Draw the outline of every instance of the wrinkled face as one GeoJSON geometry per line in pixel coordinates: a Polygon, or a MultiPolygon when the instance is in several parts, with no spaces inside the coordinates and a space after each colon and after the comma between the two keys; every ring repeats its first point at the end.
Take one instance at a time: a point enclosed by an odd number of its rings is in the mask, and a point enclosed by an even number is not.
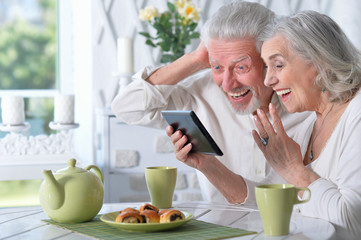
{"type": "Polygon", "coordinates": [[[233,40],[235,41],[226,40],[210,39],[208,46],[209,59],[214,80],[217,85],[222,88],[233,108],[237,112],[243,114],[248,114],[253,112],[261,106],[267,106],[267,108],[272,95],[272,89],[265,86],[263,82],[264,78],[264,65],[259,53],[257,51],[254,40],[233,40]]]}
{"type": "Polygon", "coordinates": [[[316,69],[313,65],[294,53],[288,46],[288,40],[281,35],[276,35],[276,36],[265,42],[262,47],[261,55],[266,65],[267,70],[265,80],[264,82],[266,86],[272,87],[275,92],[281,97],[282,101],[289,112],[298,112],[314,110],[319,103],[320,95],[321,92],[319,88],[315,87],[314,81],[317,75],[316,69]]]}

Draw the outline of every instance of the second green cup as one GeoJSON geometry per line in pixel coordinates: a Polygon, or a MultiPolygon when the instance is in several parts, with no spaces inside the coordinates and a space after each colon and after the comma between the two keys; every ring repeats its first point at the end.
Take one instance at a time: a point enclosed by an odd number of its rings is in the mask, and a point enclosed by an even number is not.
{"type": "Polygon", "coordinates": [[[156,206],[156,207],[161,209],[168,208],[172,207],[172,202],[176,183],[177,175],[177,167],[161,166],[155,167],[147,167],[145,170],[145,176],[148,189],[151,199],[152,205],[156,206]]]}
{"type": "Polygon", "coordinates": [[[255,190],[257,203],[258,208],[259,208],[263,224],[265,234],[269,236],[276,236],[285,235],[289,234],[289,226],[294,204],[304,203],[310,200],[311,191],[307,188],[297,188],[293,185],[289,184],[267,184],[263,185],[257,186],[255,190]],[[308,192],[308,197],[304,200],[298,200],[298,192],[303,191],[308,192]]]}

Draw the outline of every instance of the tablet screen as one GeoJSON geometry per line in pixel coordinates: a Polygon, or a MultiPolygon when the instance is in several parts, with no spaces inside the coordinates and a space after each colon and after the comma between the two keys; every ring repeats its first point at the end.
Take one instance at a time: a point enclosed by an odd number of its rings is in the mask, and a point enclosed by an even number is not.
{"type": "Polygon", "coordinates": [[[191,152],[198,152],[202,153],[222,156],[223,154],[222,152],[211,136],[193,111],[183,111],[175,110],[173,111],[162,111],[162,115],[168,123],[170,125],[174,128],[174,131],[181,130],[188,138],[188,140],[192,143],[193,147],[191,152]]]}

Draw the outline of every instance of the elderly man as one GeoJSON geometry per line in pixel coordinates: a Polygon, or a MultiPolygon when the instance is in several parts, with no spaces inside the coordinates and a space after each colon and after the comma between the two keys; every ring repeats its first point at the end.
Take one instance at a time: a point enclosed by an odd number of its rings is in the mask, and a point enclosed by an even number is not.
{"type": "MultiPolygon", "coordinates": [[[[196,50],[183,56],[171,64],[161,67],[145,67],[133,77],[133,82],[121,93],[116,97],[112,104],[112,110],[117,117],[127,123],[159,128],[164,128],[168,125],[161,115],[161,110],[193,110],[198,116],[224,153],[224,156],[215,158],[217,160],[208,162],[198,154],[188,157],[182,156],[182,160],[188,165],[197,169],[198,178],[204,199],[209,201],[238,203],[243,202],[247,195],[240,183],[245,178],[255,182],[263,180],[269,173],[271,169],[267,165],[264,157],[252,138],[251,130],[256,128],[253,119],[253,112],[260,107],[267,112],[270,101],[277,107],[286,131],[293,138],[303,147],[308,141],[310,131],[305,131],[313,124],[314,116],[307,113],[289,115],[281,105],[276,94],[263,84],[264,74],[264,64],[260,56],[261,43],[258,39],[264,28],[274,17],[274,13],[260,4],[239,1],[221,7],[204,25],[202,29],[202,42],[196,50]]],[[[167,132],[170,136],[173,130],[168,128],[167,132]]],[[[172,137],[177,136],[177,131],[172,137]]]]}

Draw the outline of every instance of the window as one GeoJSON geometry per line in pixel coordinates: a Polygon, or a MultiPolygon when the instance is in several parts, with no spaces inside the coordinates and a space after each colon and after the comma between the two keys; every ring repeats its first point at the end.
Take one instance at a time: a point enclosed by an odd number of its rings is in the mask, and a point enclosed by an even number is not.
{"type": "MultiPolygon", "coordinates": [[[[75,94],[76,98],[75,111],[76,122],[81,126],[75,130],[72,139],[73,153],[69,154],[41,155],[13,156],[9,157],[0,155],[0,184],[2,180],[17,179],[19,175],[24,179],[43,179],[42,172],[43,169],[50,169],[55,171],[65,167],[66,161],[71,157],[75,157],[82,162],[83,166],[94,163],[93,111],[92,98],[93,91],[92,76],[92,10],[92,1],[81,1],[63,0],[59,1],[51,0],[0,0],[0,28],[5,18],[5,7],[13,4],[29,6],[29,4],[39,4],[44,2],[48,4],[54,3],[55,11],[46,15],[56,21],[55,42],[56,54],[54,58],[55,69],[54,76],[54,84],[53,88],[15,89],[0,89],[0,102],[3,95],[13,95],[22,96],[25,98],[27,121],[31,123],[31,127],[29,131],[24,133],[24,135],[36,135],[44,133],[47,134],[46,129],[48,121],[53,118],[53,97],[59,92],[66,94],[75,94]],[[14,176],[11,173],[15,168],[17,172],[14,176]],[[44,117],[36,117],[35,116],[48,116],[48,120],[44,117]],[[49,110],[44,110],[44,108],[49,108],[49,110]],[[37,122],[38,127],[34,126],[37,122]]],[[[26,190],[31,188],[25,184],[7,182],[14,185],[20,190],[13,191],[17,193],[23,191],[19,186],[23,186],[26,190]]],[[[3,193],[3,185],[0,185],[0,205],[6,206],[3,193]],[[1,204],[1,200],[4,200],[3,204],[1,204]]],[[[39,185],[38,180],[30,180],[39,185]]],[[[27,7],[26,12],[30,12],[31,8],[27,7]]],[[[17,6],[14,11],[20,11],[17,6]]],[[[11,194],[8,190],[6,194],[11,194]]],[[[31,14],[27,13],[26,16],[31,14]]]]}
{"type": "MultiPolygon", "coordinates": [[[[49,122],[53,120],[53,114],[54,104],[53,97],[59,88],[57,73],[58,71],[57,62],[57,18],[57,1],[51,0],[1,0],[0,5],[0,97],[7,95],[23,96],[25,105],[25,121],[30,123],[30,129],[23,134],[30,135],[50,134],[52,131],[49,127],[49,122]]],[[[14,181],[0,181],[0,207],[9,206],[34,205],[38,205],[38,193],[41,180],[18,180],[14,181]]],[[[8,132],[0,132],[0,137],[4,137],[8,132]]]]}
{"type": "Polygon", "coordinates": [[[17,180],[15,181],[0,181],[0,207],[25,206],[30,206],[39,205],[39,196],[38,196],[40,184],[41,184],[41,180],[17,180]]]}
{"type": "MultiPolygon", "coordinates": [[[[9,95],[17,95],[24,96],[26,121],[30,123],[31,127],[26,134],[30,135],[49,134],[51,131],[48,126],[49,122],[53,119],[53,97],[58,88],[57,73],[57,1],[51,0],[2,0],[0,4],[0,29],[1,33],[0,44],[0,96],[9,95]]],[[[8,133],[1,132],[1,137],[8,133]]]]}

